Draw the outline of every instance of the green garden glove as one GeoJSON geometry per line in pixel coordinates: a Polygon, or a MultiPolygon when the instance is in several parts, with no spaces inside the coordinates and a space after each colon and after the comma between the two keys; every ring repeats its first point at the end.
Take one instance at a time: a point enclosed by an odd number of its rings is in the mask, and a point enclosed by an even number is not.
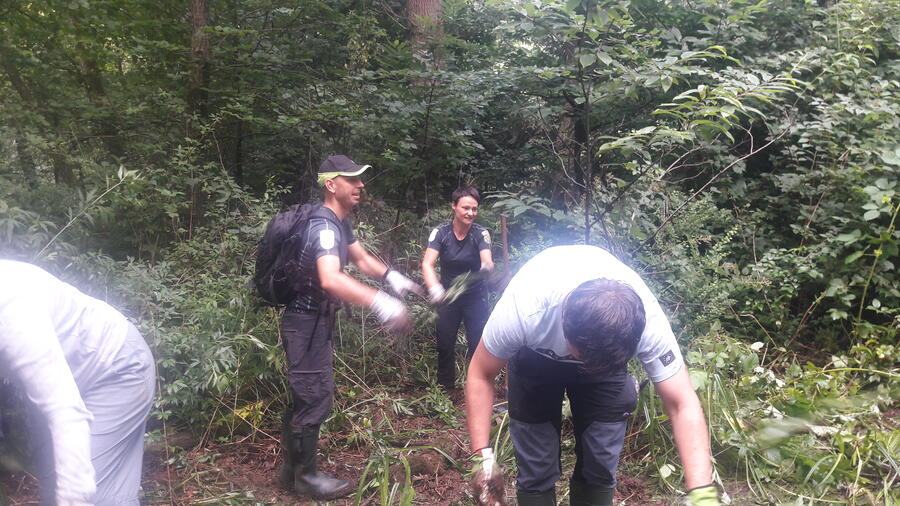
{"type": "Polygon", "coordinates": [[[688,497],[692,506],[721,506],[718,497],[718,491],[713,483],[705,486],[699,487],[692,489],[688,492],[688,497]]]}

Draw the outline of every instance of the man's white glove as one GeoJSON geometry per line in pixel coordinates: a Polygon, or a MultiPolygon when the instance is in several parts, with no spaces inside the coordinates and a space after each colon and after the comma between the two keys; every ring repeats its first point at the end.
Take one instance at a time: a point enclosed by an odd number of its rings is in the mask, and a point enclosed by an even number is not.
{"type": "Polygon", "coordinates": [[[443,286],[439,282],[428,289],[429,297],[432,304],[440,304],[443,300],[446,292],[443,286]]]}
{"type": "Polygon", "coordinates": [[[482,471],[485,477],[489,479],[493,475],[496,464],[493,449],[490,447],[486,447],[475,452],[476,459],[480,457],[480,471],[482,471]]]}
{"type": "Polygon", "coordinates": [[[374,311],[389,333],[399,336],[406,335],[411,329],[411,323],[405,305],[399,300],[379,290],[376,294],[370,307],[374,311]]]}
{"type": "Polygon", "coordinates": [[[403,297],[408,291],[424,297],[424,291],[421,286],[394,270],[388,269],[384,276],[384,280],[398,296],[403,297]]]}
{"type": "Polygon", "coordinates": [[[495,460],[492,448],[486,447],[477,451],[473,456],[476,460],[476,468],[470,486],[477,505],[484,506],[505,506],[505,480],[502,472],[495,460]]]}

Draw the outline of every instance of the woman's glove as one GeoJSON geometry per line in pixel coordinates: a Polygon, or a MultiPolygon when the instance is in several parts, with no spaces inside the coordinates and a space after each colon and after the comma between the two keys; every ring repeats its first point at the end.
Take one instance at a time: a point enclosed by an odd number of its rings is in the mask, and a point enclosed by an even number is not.
{"type": "Polygon", "coordinates": [[[721,506],[718,497],[718,491],[714,484],[710,484],[705,486],[693,488],[688,493],[688,497],[692,506],[721,506]]]}

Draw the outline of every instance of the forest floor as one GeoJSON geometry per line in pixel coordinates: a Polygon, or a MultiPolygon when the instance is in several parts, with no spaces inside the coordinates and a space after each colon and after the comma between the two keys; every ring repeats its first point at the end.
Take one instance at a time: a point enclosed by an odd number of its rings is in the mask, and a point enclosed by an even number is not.
{"type": "MultiPolygon", "coordinates": [[[[198,445],[197,438],[186,433],[170,435],[167,444],[150,443],[145,454],[142,504],[314,504],[309,499],[292,495],[280,488],[277,477],[281,456],[278,430],[274,427],[271,432],[258,430],[245,436],[237,436],[229,440],[207,440],[198,445]]],[[[391,416],[390,424],[396,434],[414,434],[402,448],[418,448],[405,455],[410,467],[412,488],[415,492],[413,504],[443,505],[472,504],[464,474],[468,464],[467,437],[461,423],[464,419],[464,397],[460,389],[448,394],[460,423],[450,426],[439,418],[401,415],[391,416]]],[[[372,452],[368,446],[353,440],[353,430],[329,432],[320,439],[320,469],[345,479],[359,479],[365,472],[372,452]]],[[[619,473],[615,504],[657,506],[681,504],[681,499],[660,492],[654,480],[619,473]]],[[[0,474],[0,484],[11,505],[37,504],[37,486],[33,477],[24,473],[0,474]]],[[[365,504],[381,504],[383,500],[378,485],[348,498],[329,502],[336,505],[365,504]]],[[[403,466],[396,463],[389,468],[392,482],[403,482],[406,474],[403,466]]],[[[515,504],[514,484],[510,477],[507,484],[507,496],[510,504],[515,504]]],[[[384,467],[368,473],[366,480],[381,481],[384,467]]],[[[622,469],[636,468],[627,464],[628,455],[623,455],[622,469]]],[[[560,504],[567,504],[567,498],[560,497],[560,504]]],[[[743,501],[736,501],[731,504],[750,504],[743,501]]],[[[572,469],[563,469],[565,477],[572,469]]],[[[423,392],[407,392],[421,396],[423,392]]]]}

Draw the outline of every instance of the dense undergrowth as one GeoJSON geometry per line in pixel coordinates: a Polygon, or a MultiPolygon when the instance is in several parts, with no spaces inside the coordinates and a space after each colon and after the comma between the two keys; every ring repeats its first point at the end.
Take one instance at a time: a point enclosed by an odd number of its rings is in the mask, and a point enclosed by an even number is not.
{"type": "MultiPolygon", "coordinates": [[[[770,317],[747,313],[724,319],[717,303],[688,310],[690,316],[678,314],[677,303],[672,311],[675,328],[689,348],[686,357],[711,424],[718,482],[726,486],[737,481],[746,483],[759,502],[882,504],[895,500],[896,458],[900,445],[896,405],[898,378],[894,329],[869,325],[865,338],[840,354],[803,348],[776,334],[763,341],[747,340],[737,322],[770,317]],[[683,327],[677,322],[694,320],[683,327]]],[[[224,440],[260,431],[275,433],[286,402],[282,354],[277,333],[278,312],[262,306],[250,287],[253,249],[273,206],[247,198],[241,212],[225,213],[211,225],[198,229],[192,239],[179,242],[154,264],[113,260],[99,253],[67,255],[71,245],[56,242],[49,250],[56,266],[79,286],[104,290],[110,300],[136,320],[153,347],[159,370],[159,399],[153,414],[153,438],[165,438],[168,433],[188,430],[207,440],[224,440]]],[[[325,431],[351,431],[350,444],[371,448],[369,476],[363,492],[379,490],[385,475],[381,470],[403,461],[407,451],[399,441],[413,437],[391,430],[391,416],[413,415],[440,418],[450,427],[462,427],[462,413],[434,386],[433,312],[422,300],[409,299],[417,327],[410,339],[397,342],[380,331],[374,318],[361,308],[342,309],[336,333],[338,394],[333,415],[325,425],[325,431]],[[410,385],[433,385],[427,395],[413,399],[403,393],[410,385]]],[[[662,494],[680,490],[679,465],[660,405],[647,388],[633,424],[635,434],[629,438],[624,470],[646,477],[659,476],[662,494]]],[[[366,203],[360,213],[362,241],[376,243],[379,232],[367,218],[372,206],[366,203]]],[[[508,438],[503,432],[495,435],[504,464],[514,469],[508,438]]],[[[416,244],[425,229],[417,225],[405,231],[410,245],[416,244]]],[[[709,256],[697,256],[684,261],[700,273],[709,256]]],[[[523,242],[512,263],[524,260],[531,252],[523,242]]],[[[412,493],[401,485],[390,493],[397,500],[412,493]]],[[[717,276],[707,282],[723,283],[717,276]]]]}

